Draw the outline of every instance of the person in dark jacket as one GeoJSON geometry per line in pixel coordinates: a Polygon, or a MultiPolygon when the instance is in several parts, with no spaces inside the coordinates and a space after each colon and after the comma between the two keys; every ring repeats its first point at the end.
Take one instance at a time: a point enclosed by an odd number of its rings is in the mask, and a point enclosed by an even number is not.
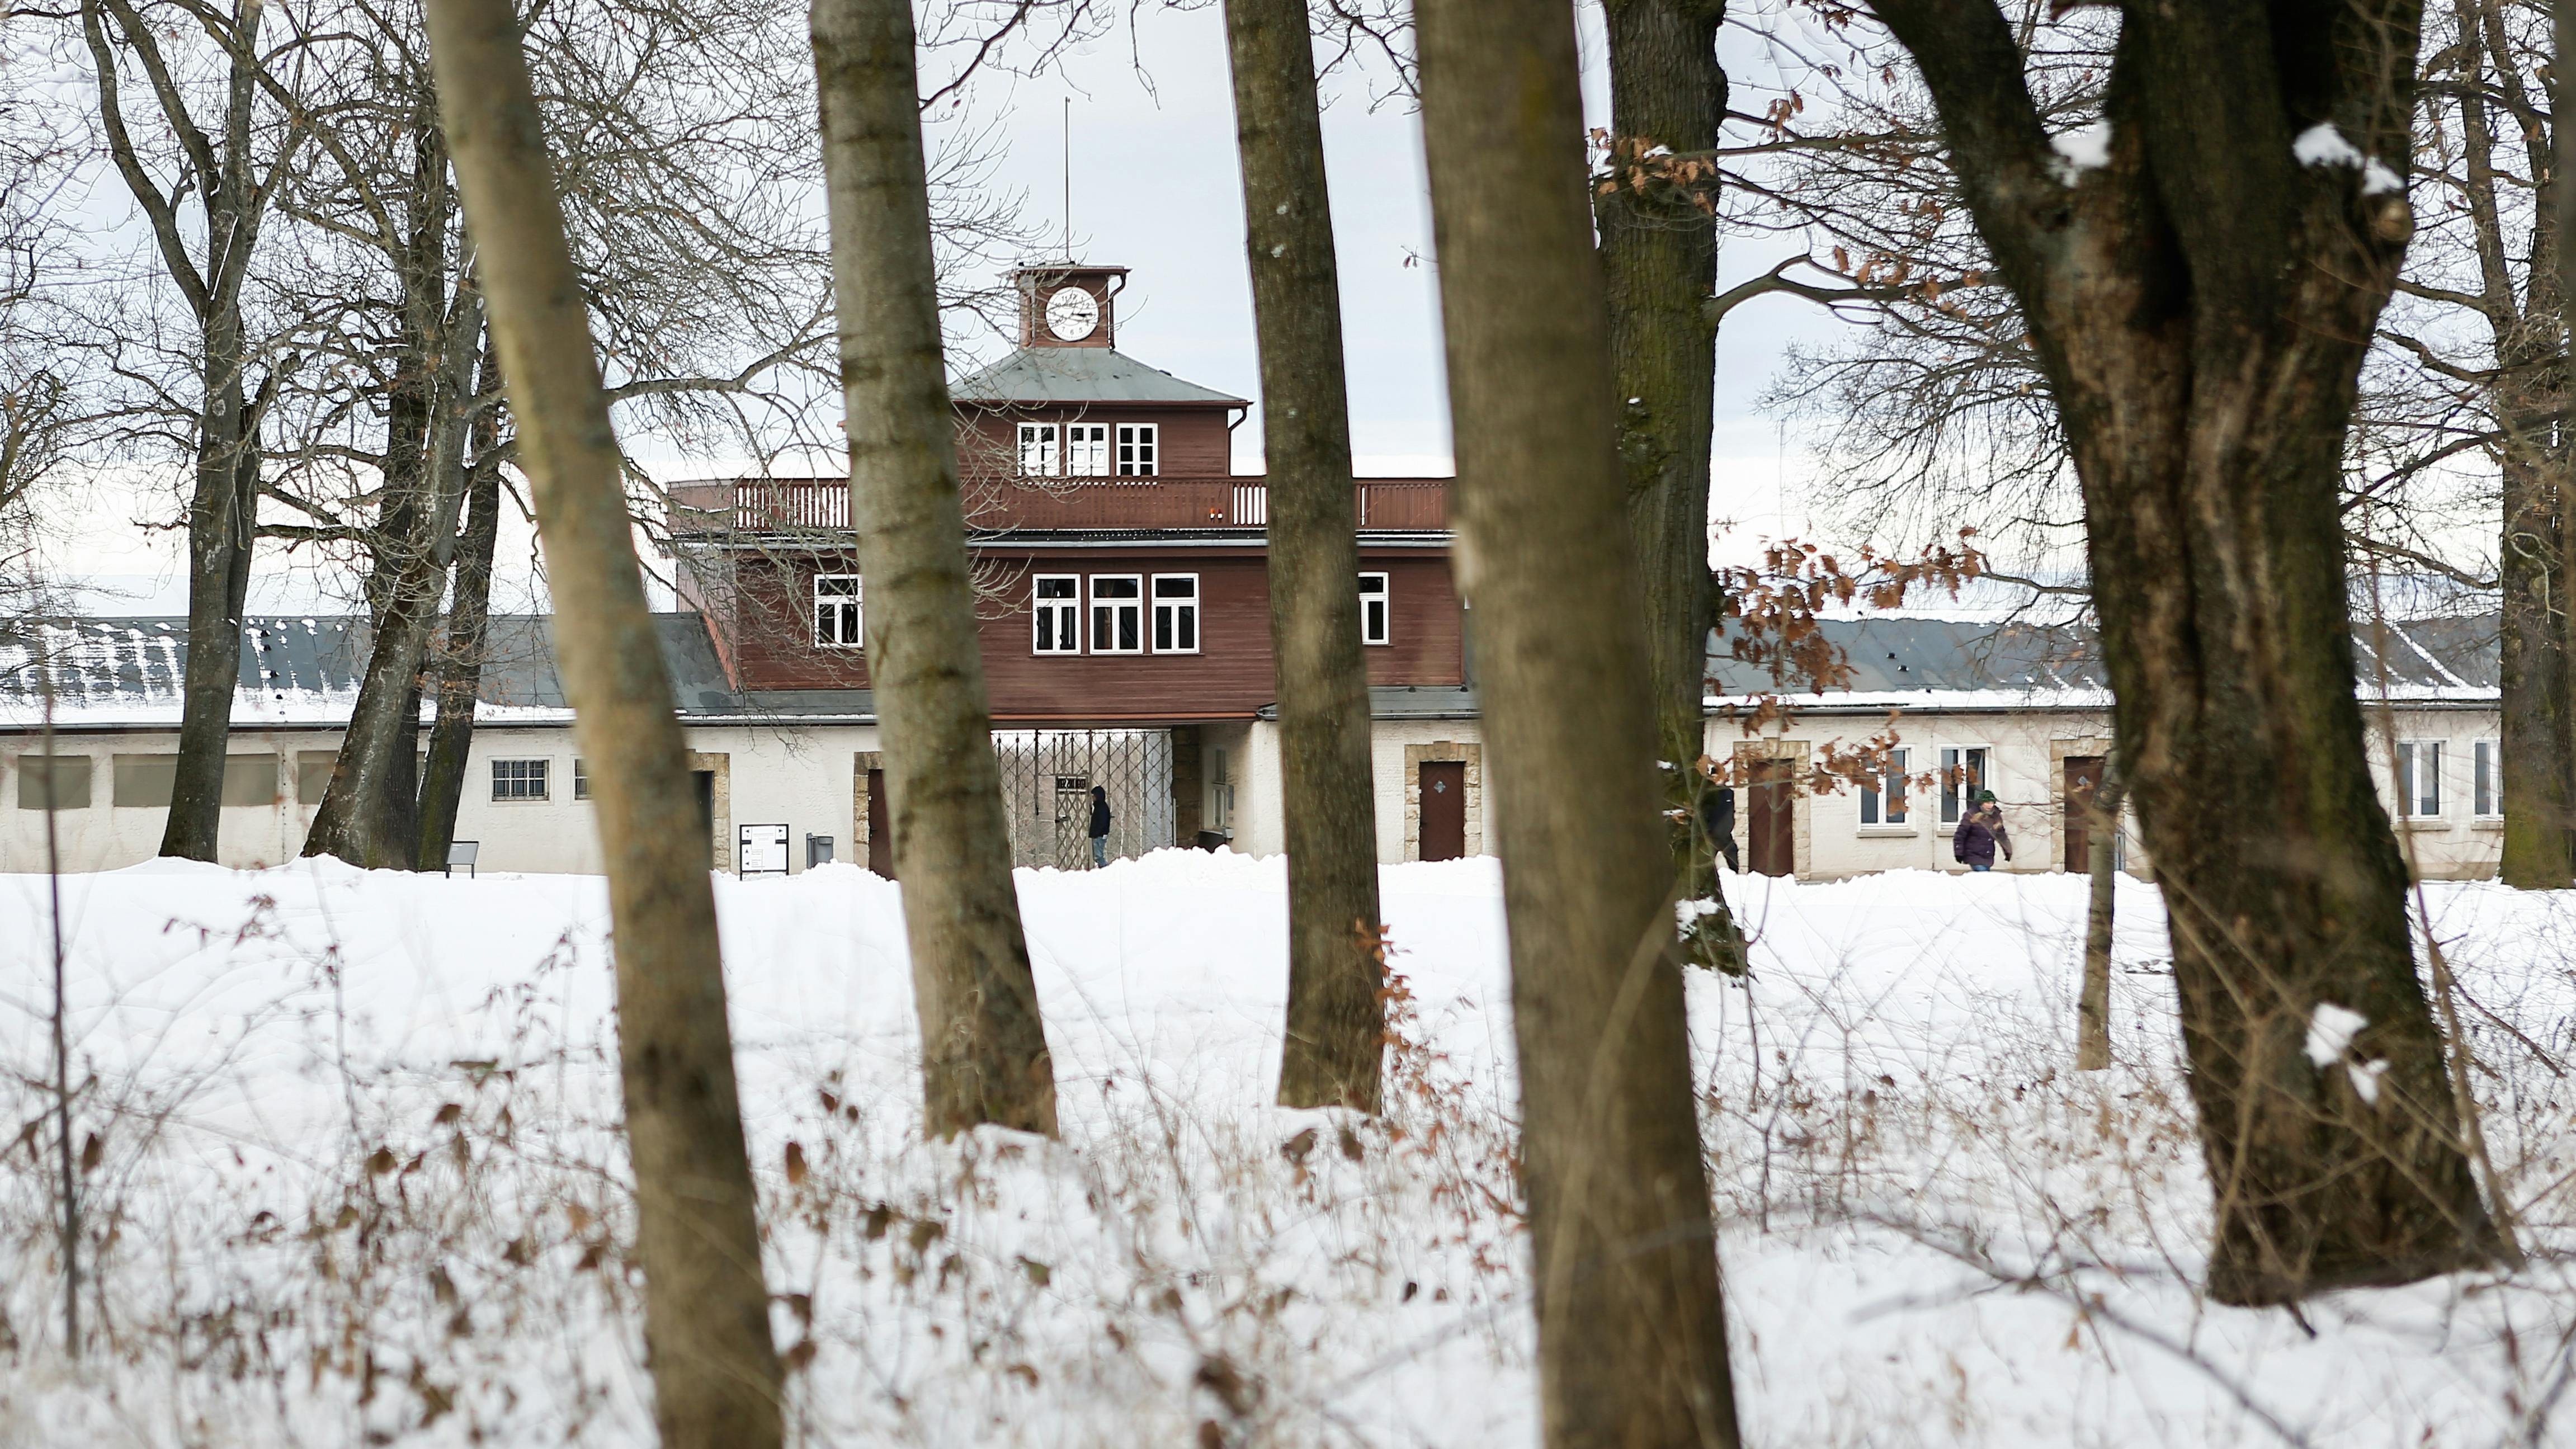
{"type": "Polygon", "coordinates": [[[1105,795],[1105,787],[1094,785],[1091,790],[1092,800],[1088,834],[1095,868],[1105,867],[1107,860],[1107,839],[1110,833],[1112,816],[1105,795]]]}
{"type": "Polygon", "coordinates": [[[1723,859],[1728,871],[1741,872],[1737,843],[1734,836],[1735,806],[1733,789],[1722,786],[1703,788],[1701,796],[1702,828],[1715,856],[1723,859]]]}
{"type": "Polygon", "coordinates": [[[1992,871],[1999,848],[2007,863],[2012,857],[2011,846],[1996,794],[1989,790],[1979,792],[1973,808],[1965,813],[1954,835],[1954,858],[1967,864],[1972,873],[1992,871]]]}

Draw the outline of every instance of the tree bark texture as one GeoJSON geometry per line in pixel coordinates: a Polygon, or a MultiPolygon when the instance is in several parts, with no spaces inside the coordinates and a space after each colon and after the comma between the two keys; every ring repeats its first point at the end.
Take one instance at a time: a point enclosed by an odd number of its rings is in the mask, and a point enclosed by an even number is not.
{"type": "Polygon", "coordinates": [[[1542,1424],[1550,1449],[1739,1443],[1686,1034],[1668,844],[1660,823],[1654,714],[1626,527],[1606,307],[1586,196],[1574,18],[1555,0],[1424,0],[1418,7],[1423,103],[1458,471],[1460,583],[1476,610],[1489,769],[1505,877],[1524,1168],[1537,1281],[1542,1424]]]}
{"type": "Polygon", "coordinates": [[[814,0],[811,21],[818,79],[856,548],[863,583],[865,628],[923,1040],[926,1126],[940,1136],[987,1123],[1052,1135],[1057,1124],[1054,1079],[1019,912],[973,606],[953,431],[941,349],[910,0],[814,0]]]}
{"type": "Polygon", "coordinates": [[[1346,1106],[1373,1113],[1379,1108],[1385,1037],[1383,956],[1371,755],[1371,714],[1357,594],[1358,555],[1337,267],[1308,15],[1304,0],[1227,0],[1226,17],[1247,225],[1248,254],[1262,371],[1272,632],[1279,680],[1279,737],[1289,877],[1289,993],[1278,1101],[1293,1107],[1346,1106]]]}
{"type": "MultiPolygon", "coordinates": [[[[1717,898],[1714,846],[1700,831],[1703,794],[1721,786],[1690,766],[1707,752],[1705,698],[1707,640],[1715,619],[1708,532],[1716,325],[1707,308],[1717,275],[1717,229],[1704,192],[1664,182],[1638,188],[1616,180],[1615,150],[1611,189],[1596,192],[1594,205],[1620,407],[1619,440],[1632,542],[1644,604],[1649,669],[1662,759],[1674,762],[1666,778],[1675,868],[1688,874],[1687,895],[1717,898]]],[[[1676,154],[1702,153],[1717,147],[1729,84],[1715,48],[1726,0],[1610,0],[1605,4],[1614,145],[1667,147],[1676,154]]]]}
{"type": "Polygon", "coordinates": [[[2102,780],[2084,805],[2090,817],[2086,833],[2089,894],[2087,926],[2078,1008],[2077,1070],[2103,1070],[2111,1065],[2109,1012],[2123,790],[2116,753],[2105,765],[2102,780]]]}
{"type": "Polygon", "coordinates": [[[2355,679],[2337,488],[2360,364],[2413,227],[2403,191],[2420,8],[2415,0],[2360,0],[2310,15],[2254,6],[2129,7],[2105,90],[2109,163],[2080,171],[2053,150],[2032,104],[2013,37],[1991,0],[1878,0],[1877,11],[1922,66],[1975,219],[2020,307],[2058,404],[2085,500],[2090,566],[2128,787],[2168,905],[2190,1080],[2218,1216],[2209,1287],[2222,1302],[2263,1304],[2337,1286],[2400,1282],[2490,1260],[2496,1240],[2471,1176],[2437,1031],[2412,955],[2402,899],[2408,878],[2372,782],[2355,679]],[[2303,1046],[2324,1005],[2367,1018],[2347,1057],[2314,1065],[2303,1046]],[[2350,1066],[2387,1062],[2374,1099],[2354,1088],[2350,1066]]]}
{"type": "MultiPolygon", "coordinates": [[[[418,869],[443,869],[453,841],[457,816],[465,786],[488,629],[490,588],[501,503],[498,459],[486,452],[472,469],[467,488],[466,521],[457,545],[452,596],[435,670],[435,713],[420,792],[420,836],[415,858],[418,869]]],[[[491,432],[488,408],[477,432],[491,432]]]]}
{"type": "Polygon", "coordinates": [[[663,1449],[775,1449],[782,1442],[781,1379],[762,1274],[754,1192],[739,1109],[709,871],[672,691],[643,589],[615,441],[510,0],[433,0],[427,14],[442,115],[534,499],[554,599],[557,660],[591,776],[597,828],[611,889],[622,1089],[636,1182],[647,1347],[663,1449]]]}

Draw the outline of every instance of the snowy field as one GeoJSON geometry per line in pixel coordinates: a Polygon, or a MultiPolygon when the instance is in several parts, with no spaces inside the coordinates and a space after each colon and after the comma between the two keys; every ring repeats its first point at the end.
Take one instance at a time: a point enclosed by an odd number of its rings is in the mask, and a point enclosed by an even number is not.
{"type": "MultiPolygon", "coordinates": [[[[1173,852],[1091,873],[1022,872],[1020,886],[1062,1094],[1062,1143],[991,1132],[940,1145],[918,1139],[913,1019],[895,887],[844,865],[774,882],[718,879],[736,1035],[796,1424],[805,1445],[1535,1445],[1528,1289],[1511,1166],[1510,1058],[1497,868],[1483,860],[1387,869],[1387,911],[1407,988],[1394,1106],[1380,1123],[1269,1107],[1285,981],[1279,862],[1173,852]]],[[[2533,1265],[2311,1303],[2305,1321],[2200,1300],[2207,1194],[2183,1106],[2156,894],[2122,882],[2115,1071],[2069,1071],[2085,885],[2079,879],[1901,873],[1830,885],[1729,880],[1757,951],[1752,988],[1694,972],[1692,1011],[1748,1441],[1759,1446],[2576,1445],[2576,898],[2430,886],[2432,929],[2463,979],[2489,1134],[2533,1265]]],[[[590,878],[372,875],[325,862],[250,874],[166,863],[62,882],[90,1239],[103,1261],[83,1304],[107,1351],[65,1364],[49,1211],[47,881],[0,876],[0,1124],[11,1132],[0,1201],[0,1446],[646,1445],[650,1440],[607,1008],[605,889],[590,878]]]]}

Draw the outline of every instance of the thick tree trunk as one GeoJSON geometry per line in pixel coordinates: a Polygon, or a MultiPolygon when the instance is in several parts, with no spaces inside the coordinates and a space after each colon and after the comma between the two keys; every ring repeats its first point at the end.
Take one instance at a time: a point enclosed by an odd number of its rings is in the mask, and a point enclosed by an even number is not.
{"type": "Polygon", "coordinates": [[[256,440],[246,435],[240,323],[237,311],[208,328],[204,374],[207,403],[201,422],[194,491],[188,514],[189,603],[188,650],[183,671],[181,719],[172,794],[159,854],[208,861],[215,860],[230,716],[238,681],[258,468],[256,440]]]}
{"type": "Polygon", "coordinates": [[[1384,1040],[1383,972],[1368,687],[1356,588],[1358,557],[1337,270],[1306,0],[1227,0],[1226,13],[1262,377],[1272,631],[1279,681],[1279,733],[1289,878],[1290,992],[1278,1098],[1285,1106],[1378,1109],[1384,1040]]]}
{"type": "Polygon", "coordinates": [[[2078,1070],[2102,1070],[2111,1066],[2109,1004],[2115,924],[2117,864],[2120,853],[2123,788],[2115,751],[2085,807],[2089,816],[2086,835],[2089,894],[2086,939],[2078,1008],[2079,1021],[2076,1066],[2078,1070]]]}
{"type": "Polygon", "coordinates": [[[2503,529],[2499,566],[2500,596],[2499,760],[2503,815],[2500,875],[2505,884],[2530,889],[2564,888],[2576,877],[2576,773],[2576,719],[2570,719],[2568,547],[2564,521],[2568,506],[2557,476],[2565,464],[2516,455],[2524,451],[2509,445],[2501,472],[2503,529]]]}
{"type": "Polygon", "coordinates": [[[2355,678],[2339,503],[2343,447],[2361,363],[2413,223],[2389,161],[2407,154],[2417,3],[2365,0],[2308,29],[2273,34],[2271,12],[2251,7],[2128,10],[2107,87],[2108,163],[2077,171],[2052,149],[2027,92],[2013,35],[1988,0],[1878,0],[1877,10],[1923,67],[1977,222],[2020,303],[2060,410],[2085,499],[2091,573],[2127,783],[2168,907],[2189,1077],[2218,1215],[2209,1286],[2221,1302],[2269,1303],[2336,1286],[2403,1282],[2492,1259],[2496,1240],[2473,1183],[2436,1026],[2417,975],[2403,907],[2407,875],[2371,778],[2355,678]],[[2332,1007],[2367,1019],[2346,1050],[2310,1056],[2311,1032],[2332,1007]]]}
{"type": "Polygon", "coordinates": [[[656,630],[644,594],[615,441],[510,0],[438,0],[427,13],[444,123],[534,499],[555,604],[557,657],[591,783],[611,894],[622,1089],[636,1183],[647,1349],[663,1449],[775,1449],[782,1443],[781,1369],[772,1338],[752,1183],[740,1114],[705,840],[656,630]]]}
{"type": "Polygon", "coordinates": [[[1537,1283],[1543,1432],[1550,1447],[1738,1444],[1723,1311],[1689,1062],[1668,845],[1659,820],[1655,725],[1622,500],[1607,314],[1586,205],[1573,14],[1554,0],[1423,0],[1418,11],[1425,127],[1458,464],[1461,582],[1478,615],[1484,713],[1505,880],[1525,1167],[1537,1283]]]}
{"type": "Polygon", "coordinates": [[[942,358],[909,0],[816,0],[810,13],[818,79],[857,555],[864,583],[867,662],[881,724],[895,848],[923,1036],[926,1126],[942,1137],[986,1122],[1052,1135],[1056,1124],[1055,1084],[1017,902],[968,571],[951,413],[942,358]]]}
{"type": "MultiPolygon", "coordinates": [[[[1674,867],[1691,897],[1718,897],[1713,845],[1700,830],[1705,792],[1722,787],[1691,765],[1706,753],[1705,675],[1708,635],[1715,621],[1708,534],[1715,325],[1706,309],[1716,280],[1716,229],[1706,192],[1658,182],[1641,191],[1624,184],[1594,198],[1621,410],[1619,435],[1632,543],[1644,602],[1649,678],[1654,693],[1660,757],[1674,765],[1665,775],[1674,867]]],[[[1605,5],[1614,144],[1632,147],[1658,145],[1683,155],[1716,147],[1729,86],[1715,49],[1726,0],[1611,0],[1605,5]]],[[[1719,926],[1706,939],[1733,940],[1732,928],[1719,926]]]]}
{"type": "Polygon", "coordinates": [[[420,793],[420,832],[415,864],[424,870],[444,868],[454,837],[457,816],[466,784],[489,617],[489,596],[501,503],[498,461],[484,456],[470,471],[465,528],[459,542],[445,636],[436,666],[436,710],[420,793]]]}

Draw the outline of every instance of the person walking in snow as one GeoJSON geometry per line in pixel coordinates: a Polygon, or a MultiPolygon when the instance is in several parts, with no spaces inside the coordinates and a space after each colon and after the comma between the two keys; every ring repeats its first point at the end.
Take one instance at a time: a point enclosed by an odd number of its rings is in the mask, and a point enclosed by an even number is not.
{"type": "MultiPolygon", "coordinates": [[[[1740,872],[1741,868],[1734,832],[1735,818],[1734,791],[1726,786],[1718,785],[1702,791],[1701,800],[1703,831],[1710,843],[1714,857],[1723,859],[1728,871],[1740,872]]],[[[1707,772],[1713,782],[1714,768],[1707,772]]]]}
{"type": "Polygon", "coordinates": [[[2008,863],[2012,857],[2011,846],[1996,794],[1989,789],[1978,793],[1973,808],[1965,813],[1954,835],[1954,859],[1967,864],[1971,872],[1988,872],[1993,869],[1998,850],[2008,863]]]}
{"type": "Polygon", "coordinates": [[[1095,868],[1105,868],[1107,861],[1107,839],[1110,833],[1112,816],[1105,795],[1105,787],[1094,785],[1091,790],[1092,800],[1088,834],[1095,868]]]}

